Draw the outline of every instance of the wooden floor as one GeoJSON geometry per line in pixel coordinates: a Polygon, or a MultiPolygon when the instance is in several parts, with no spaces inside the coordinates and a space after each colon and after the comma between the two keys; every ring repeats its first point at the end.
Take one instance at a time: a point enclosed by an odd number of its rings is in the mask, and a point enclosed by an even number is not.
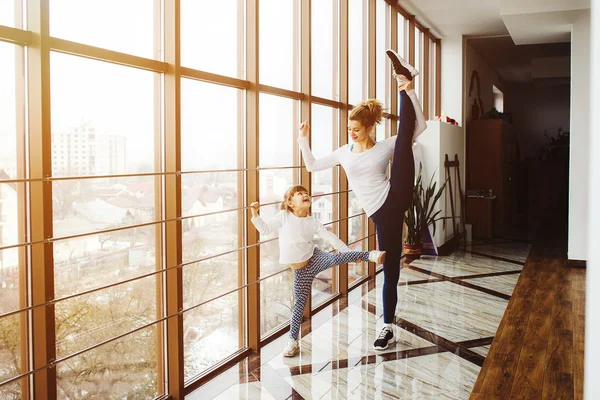
{"type": "Polygon", "coordinates": [[[546,238],[534,242],[531,252],[523,270],[471,395],[470,399],[583,399],[583,380],[585,312],[585,269],[567,267],[566,239],[546,238]]]}

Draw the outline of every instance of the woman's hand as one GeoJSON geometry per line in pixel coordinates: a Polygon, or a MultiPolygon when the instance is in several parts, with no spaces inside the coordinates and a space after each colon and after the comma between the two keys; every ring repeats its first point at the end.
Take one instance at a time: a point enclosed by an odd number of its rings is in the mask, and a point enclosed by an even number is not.
{"type": "Polygon", "coordinates": [[[253,217],[257,217],[258,215],[258,211],[260,207],[260,205],[258,202],[254,202],[250,204],[250,209],[253,217]]]}
{"type": "Polygon", "coordinates": [[[411,90],[413,90],[413,82],[406,79],[398,79],[398,90],[399,92],[403,91],[403,90],[407,92],[411,90]]]}
{"type": "Polygon", "coordinates": [[[301,123],[299,127],[299,137],[302,138],[307,137],[308,135],[309,130],[309,126],[307,121],[305,121],[301,123]]]}

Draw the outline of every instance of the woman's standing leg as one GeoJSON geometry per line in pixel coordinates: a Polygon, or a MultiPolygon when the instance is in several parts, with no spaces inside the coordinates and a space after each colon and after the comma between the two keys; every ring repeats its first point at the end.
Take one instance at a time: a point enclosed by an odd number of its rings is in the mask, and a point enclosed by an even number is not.
{"type": "Polygon", "coordinates": [[[380,249],[386,251],[386,258],[383,265],[384,271],[383,300],[384,324],[392,324],[394,320],[395,311],[397,303],[397,288],[400,272],[400,266],[402,250],[402,215],[390,207],[386,207],[388,212],[384,214],[385,218],[381,218],[376,225],[376,230],[380,249]]]}

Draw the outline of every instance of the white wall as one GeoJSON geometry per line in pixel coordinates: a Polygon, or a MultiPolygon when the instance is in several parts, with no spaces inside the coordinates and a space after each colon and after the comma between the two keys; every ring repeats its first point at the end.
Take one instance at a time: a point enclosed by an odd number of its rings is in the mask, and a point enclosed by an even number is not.
{"type": "Polygon", "coordinates": [[[480,92],[480,96],[483,103],[483,110],[480,110],[480,115],[490,110],[494,105],[494,100],[493,85],[505,94],[506,92],[506,84],[498,75],[481,57],[472,47],[467,40],[465,48],[465,66],[466,70],[465,79],[465,121],[472,121],[472,106],[474,101],[477,97],[477,88],[475,82],[469,98],[469,91],[471,78],[473,71],[477,71],[479,77],[479,81],[481,85],[480,92]]]}
{"type": "Polygon", "coordinates": [[[443,37],[441,51],[441,108],[445,115],[456,120],[459,125],[463,126],[463,104],[462,100],[463,86],[463,40],[462,35],[443,37]]]}
{"type": "MultiPolygon", "coordinates": [[[[423,164],[423,185],[425,189],[434,173],[438,189],[445,179],[445,156],[447,153],[450,161],[454,161],[454,155],[458,154],[460,165],[461,188],[463,193],[465,189],[465,141],[464,128],[440,122],[429,121],[427,129],[417,138],[415,149],[415,163],[417,174],[419,159],[423,164]]],[[[455,233],[452,227],[451,220],[447,220],[445,229],[442,221],[438,221],[436,225],[435,243],[439,247],[452,238],[455,233]]],[[[461,213],[458,186],[455,169],[452,169],[452,185],[455,214],[456,219],[454,225],[460,225],[460,219],[461,213]]],[[[434,211],[442,210],[441,216],[452,217],[450,194],[448,186],[444,195],[439,201],[434,211]]]]}
{"type": "Polygon", "coordinates": [[[587,238],[588,226],[588,183],[590,120],[590,92],[589,88],[590,82],[590,12],[587,10],[582,12],[580,17],[572,25],[571,59],[571,110],[570,149],[569,218],[568,258],[572,260],[588,260],[587,238]]]}
{"type": "MultiPolygon", "coordinates": [[[[584,379],[585,390],[584,399],[600,399],[600,356],[600,344],[597,339],[600,335],[600,289],[600,253],[592,250],[589,255],[589,260],[586,275],[586,331],[584,379]]],[[[592,70],[596,71],[600,70],[600,2],[596,1],[593,5],[592,12],[592,70]]],[[[597,204],[600,193],[600,157],[594,156],[589,159],[590,177],[588,186],[590,189],[589,204],[597,204]]],[[[588,244],[590,249],[597,247],[600,242],[600,207],[590,207],[590,218],[588,244]]],[[[592,110],[598,110],[600,106],[600,77],[596,74],[592,74],[592,110]]],[[[600,135],[590,135],[590,154],[596,155],[600,153],[600,135]]],[[[600,132],[600,120],[594,118],[591,122],[592,128],[590,132],[600,132]]]]}

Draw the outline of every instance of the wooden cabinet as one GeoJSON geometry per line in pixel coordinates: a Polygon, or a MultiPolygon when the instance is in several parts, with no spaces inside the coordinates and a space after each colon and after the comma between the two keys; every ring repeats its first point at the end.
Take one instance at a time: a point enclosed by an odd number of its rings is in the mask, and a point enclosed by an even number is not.
{"type": "MultiPolygon", "coordinates": [[[[514,223],[516,200],[516,137],[511,125],[505,123],[501,120],[475,120],[467,123],[467,183],[467,189],[472,190],[483,189],[487,191],[492,190],[492,195],[497,198],[494,203],[493,230],[495,235],[503,235],[514,223]]],[[[467,203],[467,219],[469,219],[469,203],[467,203]]]]}
{"type": "Polygon", "coordinates": [[[466,197],[466,204],[467,214],[466,223],[472,225],[472,233],[474,237],[483,238],[493,238],[494,212],[494,205],[495,197],[466,197]]]}

